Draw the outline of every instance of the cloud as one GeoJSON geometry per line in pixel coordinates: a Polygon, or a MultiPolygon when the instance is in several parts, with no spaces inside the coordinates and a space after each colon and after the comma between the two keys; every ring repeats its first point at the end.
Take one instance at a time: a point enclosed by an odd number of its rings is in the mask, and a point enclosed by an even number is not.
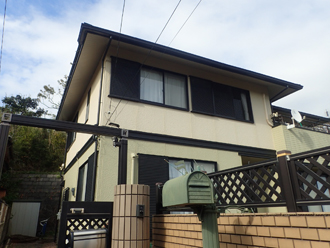
{"type": "MultiPolygon", "coordinates": [[[[244,0],[228,1],[209,0],[203,1],[172,43],[171,47],[285,80],[304,85],[304,89],[274,103],[283,107],[292,108],[324,116],[324,109],[330,109],[329,97],[330,85],[329,65],[330,43],[330,3],[321,0],[309,1],[305,0],[283,1],[244,0]]],[[[0,76],[0,96],[20,94],[35,96],[45,83],[56,87],[57,80],[68,74],[77,46],[77,39],[81,23],[85,22],[104,28],[119,32],[123,2],[113,0],[85,1],[35,1],[18,0],[8,2],[2,70],[0,76]]],[[[151,0],[126,1],[122,30],[123,33],[153,42],[157,38],[178,2],[177,0],[170,0],[165,3],[151,0]]],[[[159,41],[160,44],[168,45],[199,0],[182,1],[159,41]]]]}

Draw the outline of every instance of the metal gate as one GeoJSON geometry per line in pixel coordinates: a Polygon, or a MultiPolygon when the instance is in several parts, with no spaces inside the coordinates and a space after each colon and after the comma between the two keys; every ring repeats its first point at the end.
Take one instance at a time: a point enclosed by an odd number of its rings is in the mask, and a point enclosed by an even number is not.
{"type": "Polygon", "coordinates": [[[91,229],[108,228],[109,238],[111,242],[112,226],[113,206],[113,202],[74,202],[64,201],[62,207],[61,219],[59,233],[58,248],[64,248],[68,247],[70,231],[77,230],[91,229]]]}

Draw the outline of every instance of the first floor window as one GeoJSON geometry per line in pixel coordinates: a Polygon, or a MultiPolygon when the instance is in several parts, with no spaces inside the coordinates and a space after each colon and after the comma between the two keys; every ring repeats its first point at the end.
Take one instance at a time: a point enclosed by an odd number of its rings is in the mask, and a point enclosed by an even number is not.
{"type": "Polygon", "coordinates": [[[180,160],[170,159],[169,162],[169,179],[171,179],[190,173],[194,171],[200,171],[206,173],[216,172],[215,171],[215,163],[213,162],[206,162],[191,160],[180,160]]]}
{"type": "Polygon", "coordinates": [[[81,166],[80,166],[78,174],[77,190],[76,197],[76,201],[93,201],[94,199],[95,178],[95,169],[96,167],[94,159],[95,154],[92,154],[85,163],[81,166]]]}
{"type": "Polygon", "coordinates": [[[78,178],[77,193],[76,200],[79,201],[85,201],[86,189],[87,173],[88,163],[86,163],[79,168],[78,178]]]}

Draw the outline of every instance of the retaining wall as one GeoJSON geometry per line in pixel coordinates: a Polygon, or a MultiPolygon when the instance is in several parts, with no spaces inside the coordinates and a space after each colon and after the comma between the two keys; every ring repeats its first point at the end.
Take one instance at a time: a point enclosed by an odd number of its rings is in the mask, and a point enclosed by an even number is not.
{"type": "Polygon", "coordinates": [[[55,231],[56,220],[56,216],[58,209],[60,190],[61,179],[58,174],[22,174],[18,173],[13,175],[13,179],[19,181],[19,197],[14,200],[21,201],[27,201],[25,202],[34,201],[41,201],[39,217],[39,221],[45,219],[50,218],[47,227],[47,231],[55,231]]]}

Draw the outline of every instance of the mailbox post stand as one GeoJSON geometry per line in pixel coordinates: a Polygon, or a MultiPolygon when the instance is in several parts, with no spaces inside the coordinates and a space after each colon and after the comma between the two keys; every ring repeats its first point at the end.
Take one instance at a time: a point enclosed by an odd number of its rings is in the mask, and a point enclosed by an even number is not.
{"type": "Polygon", "coordinates": [[[211,204],[209,205],[205,205],[201,207],[197,208],[193,208],[195,213],[197,213],[199,219],[202,223],[203,248],[218,248],[220,247],[219,242],[217,219],[219,217],[219,213],[216,208],[215,204],[211,204]]]}
{"type": "Polygon", "coordinates": [[[162,202],[164,207],[172,206],[173,207],[191,207],[197,215],[202,224],[203,248],[219,248],[219,242],[217,222],[219,215],[215,205],[213,187],[212,183],[208,176],[201,172],[198,171],[167,181],[163,188],[162,202]]]}

